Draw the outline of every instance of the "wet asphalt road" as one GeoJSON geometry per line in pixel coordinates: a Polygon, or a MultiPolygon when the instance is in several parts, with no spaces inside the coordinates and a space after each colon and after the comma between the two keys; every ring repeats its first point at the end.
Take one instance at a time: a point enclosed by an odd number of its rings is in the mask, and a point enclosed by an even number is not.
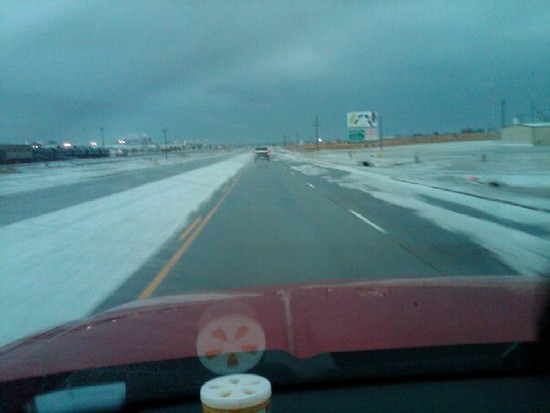
{"type": "Polygon", "coordinates": [[[330,280],[407,278],[411,277],[509,275],[514,273],[491,253],[461,235],[447,231],[402,208],[380,201],[361,191],[342,188],[323,179],[307,176],[292,170],[290,164],[276,158],[270,161],[250,162],[234,180],[219,192],[197,215],[187,229],[166,242],[157,255],[152,258],[95,311],[100,311],[140,298],[157,297],[199,291],[330,280]]]}

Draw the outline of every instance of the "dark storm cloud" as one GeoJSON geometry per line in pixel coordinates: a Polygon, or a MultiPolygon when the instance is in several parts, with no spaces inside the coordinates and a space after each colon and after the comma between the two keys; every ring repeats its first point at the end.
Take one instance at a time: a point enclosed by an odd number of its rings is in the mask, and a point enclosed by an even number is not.
{"type": "Polygon", "coordinates": [[[345,138],[345,112],[352,110],[377,110],[383,115],[388,133],[447,131],[468,127],[498,127],[500,100],[507,99],[509,115],[529,113],[532,100],[541,111],[550,112],[550,65],[546,62],[550,51],[550,10],[545,2],[410,2],[354,1],[347,2],[159,1],[69,1],[37,2],[2,1],[0,89],[0,141],[71,139],[82,142],[98,134],[99,126],[104,126],[108,139],[124,134],[145,132],[156,138],[165,127],[172,137],[224,141],[276,141],[299,130],[304,140],[313,134],[311,124],[316,113],[320,114],[322,135],[327,138],[345,138]]]}

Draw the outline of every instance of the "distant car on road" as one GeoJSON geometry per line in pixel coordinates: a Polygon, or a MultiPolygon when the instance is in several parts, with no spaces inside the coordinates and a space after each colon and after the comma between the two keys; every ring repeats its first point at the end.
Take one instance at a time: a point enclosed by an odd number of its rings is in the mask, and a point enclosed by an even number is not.
{"type": "Polygon", "coordinates": [[[253,152],[254,159],[257,160],[270,160],[270,152],[268,148],[266,147],[257,147],[253,152]]]}

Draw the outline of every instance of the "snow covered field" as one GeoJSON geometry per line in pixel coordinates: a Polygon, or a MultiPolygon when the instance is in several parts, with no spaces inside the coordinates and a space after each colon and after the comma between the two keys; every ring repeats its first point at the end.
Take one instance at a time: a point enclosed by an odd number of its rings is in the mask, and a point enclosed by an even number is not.
{"type": "Polygon", "coordinates": [[[363,191],[379,199],[411,210],[420,216],[448,230],[466,235],[474,242],[493,252],[507,265],[525,275],[550,274],[550,147],[509,146],[496,142],[460,142],[454,143],[403,146],[355,151],[339,151],[295,154],[283,152],[282,157],[293,163],[293,169],[308,175],[318,176],[342,186],[363,191]],[[335,169],[346,173],[340,178],[330,178],[329,169],[335,169]],[[363,166],[365,161],[371,166],[363,166]]]}
{"type": "MultiPolygon", "coordinates": [[[[0,228],[0,345],[45,328],[87,315],[136,271],[169,238],[188,223],[190,216],[224,184],[230,180],[250,159],[249,153],[231,157],[218,163],[51,213],[25,220],[0,228]]],[[[68,169],[56,179],[58,184],[73,182],[75,178],[68,169]]],[[[128,162],[139,167],[140,160],[128,162]]]]}
{"type": "Polygon", "coordinates": [[[493,141],[463,142],[401,146],[352,151],[336,151],[316,153],[308,153],[300,155],[300,159],[321,166],[350,166],[357,170],[390,177],[404,181],[459,191],[472,194],[550,210],[550,147],[515,146],[493,141]],[[372,167],[363,167],[362,162],[368,162],[372,167]]]}

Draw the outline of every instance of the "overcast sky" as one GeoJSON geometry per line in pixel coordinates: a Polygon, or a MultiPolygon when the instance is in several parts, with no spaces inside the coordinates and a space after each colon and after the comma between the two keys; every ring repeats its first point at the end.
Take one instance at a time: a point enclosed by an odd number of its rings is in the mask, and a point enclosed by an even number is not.
{"type": "Polygon", "coordinates": [[[103,125],[107,143],[117,137],[146,134],[158,141],[166,127],[169,139],[205,139],[216,142],[282,142],[284,134],[305,140],[312,139],[314,115],[319,114],[321,139],[347,138],[346,112],[375,109],[383,118],[384,134],[428,133],[500,126],[500,100],[506,100],[508,122],[518,113],[530,121],[531,103],[550,116],[550,1],[534,1],[288,1],[138,1],[42,1],[2,0],[0,28],[1,61],[0,74],[0,142],[43,141],[69,139],[82,144],[99,135],[103,125]]]}

